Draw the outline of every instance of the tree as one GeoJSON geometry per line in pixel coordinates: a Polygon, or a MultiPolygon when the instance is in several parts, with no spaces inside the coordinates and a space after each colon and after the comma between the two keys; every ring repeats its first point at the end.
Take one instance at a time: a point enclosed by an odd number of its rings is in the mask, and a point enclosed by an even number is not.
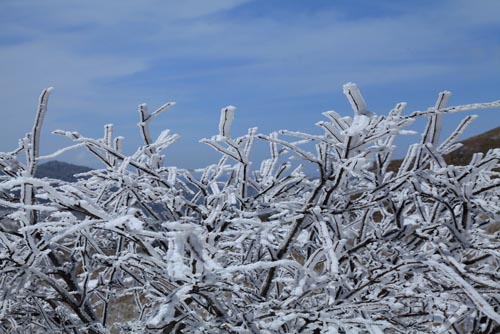
{"type": "Polygon", "coordinates": [[[500,220],[500,149],[475,155],[467,166],[447,165],[442,156],[458,148],[457,138],[476,116],[467,116],[450,136],[440,142],[441,118],[451,112],[500,107],[500,102],[446,107],[450,92],[441,92],[435,107],[402,115],[406,103],[400,103],[384,117],[369,112],[356,85],[349,83],[343,89],[353,108],[355,117],[343,117],[332,111],[325,112],[326,120],[317,123],[324,133],[318,135],[283,130],[266,135],[258,133],[255,127],[236,139],[229,134],[235,107],[222,108],[218,135],[201,141],[222,154],[219,162],[195,171],[164,165],[162,151],[179,137],[165,130],[154,141],[147,126],[151,120],[175,104],[169,102],[150,114],[145,104],[139,105],[139,127],[145,144],[129,157],[122,152],[123,137],[114,137],[112,126],[106,124],[103,138],[91,139],[76,132],[54,131],[77,143],[67,148],[84,147],[103,163],[104,168],[87,172],[75,183],[33,177],[39,158],[40,131],[51,88],[42,92],[33,130],[22,139],[16,151],[0,153],[2,205],[11,211],[2,221],[0,233],[0,331],[7,333],[416,333],[493,333],[500,325],[499,237],[486,231],[487,226],[500,220]],[[420,141],[410,146],[398,172],[388,172],[396,136],[410,134],[403,129],[419,118],[428,119],[420,141]],[[253,171],[249,156],[256,139],[269,143],[270,156],[253,171]],[[319,176],[310,177],[302,169],[308,164],[316,167],[319,176]]]}

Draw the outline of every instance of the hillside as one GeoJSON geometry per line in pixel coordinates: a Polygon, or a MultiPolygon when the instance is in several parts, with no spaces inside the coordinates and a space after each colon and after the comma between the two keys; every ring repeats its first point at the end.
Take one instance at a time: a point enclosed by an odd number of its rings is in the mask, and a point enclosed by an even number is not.
{"type": "Polygon", "coordinates": [[[49,161],[38,166],[35,176],[39,178],[43,178],[45,177],[49,178],[58,179],[69,182],[75,182],[76,178],[73,176],[76,174],[87,172],[91,170],[91,168],[86,167],[59,161],[49,161]]]}
{"type": "MultiPolygon", "coordinates": [[[[496,127],[496,128],[475,136],[460,141],[463,145],[462,147],[446,156],[445,158],[448,164],[457,165],[464,165],[468,163],[474,153],[479,152],[486,153],[489,149],[500,148],[500,127],[496,127]]],[[[87,172],[92,168],[54,160],[39,165],[36,173],[36,177],[42,178],[46,177],[71,182],[76,181],[75,174],[87,172]]],[[[390,170],[397,170],[403,160],[395,160],[391,162],[390,170]]]]}
{"type": "Polygon", "coordinates": [[[460,165],[464,165],[468,163],[472,157],[473,153],[479,152],[486,153],[489,149],[500,148],[500,126],[491,130],[476,136],[460,141],[463,145],[461,148],[449,154],[446,158],[447,164],[460,165]]]}
{"type": "MultiPolygon", "coordinates": [[[[489,149],[500,148],[500,126],[493,129],[473,137],[459,141],[463,146],[445,157],[446,162],[451,165],[465,165],[469,163],[473,154],[479,152],[486,153],[489,149]]],[[[391,162],[389,169],[393,171],[398,169],[402,162],[402,160],[395,160],[391,162]]]]}
{"type": "MultiPolygon", "coordinates": [[[[486,153],[489,149],[500,148],[500,126],[478,135],[460,141],[463,145],[461,148],[451,153],[445,157],[448,164],[457,165],[464,165],[468,163],[474,153],[479,152],[486,153]]],[[[46,177],[72,182],[76,181],[75,174],[87,172],[91,170],[90,168],[86,167],[59,161],[50,161],[39,165],[36,174],[36,176],[41,178],[46,177]]],[[[403,160],[395,160],[391,163],[390,170],[397,170],[402,161],[403,160]]]]}

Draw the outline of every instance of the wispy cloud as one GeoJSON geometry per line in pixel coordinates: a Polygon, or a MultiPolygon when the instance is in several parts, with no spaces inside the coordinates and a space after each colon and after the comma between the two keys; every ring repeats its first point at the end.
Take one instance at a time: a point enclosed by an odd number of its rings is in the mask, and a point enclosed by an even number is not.
{"type": "MultiPolygon", "coordinates": [[[[27,0],[0,4],[0,100],[4,120],[13,125],[2,131],[0,151],[10,149],[17,138],[29,129],[37,95],[42,88],[53,84],[57,89],[47,121],[47,129],[71,126],[97,135],[101,124],[113,121],[118,125],[135,122],[134,105],[146,101],[157,104],[176,98],[182,111],[177,113],[168,123],[187,136],[183,148],[193,150],[199,137],[211,135],[206,119],[216,117],[220,107],[227,103],[241,105],[240,117],[257,125],[277,124],[298,129],[308,116],[311,124],[317,119],[307,115],[313,108],[318,113],[335,105],[333,98],[340,98],[340,84],[354,80],[367,90],[377,91],[372,102],[375,106],[385,106],[399,97],[387,93],[385,98],[377,92],[402,93],[403,97],[418,100],[425,94],[434,94],[440,89],[458,89],[466,98],[494,99],[500,79],[500,35],[499,2],[492,0],[474,2],[463,0],[406,2],[404,6],[399,1],[375,2],[362,0],[327,2],[200,0],[177,1],[105,2],[93,0],[82,2],[27,0]],[[281,108],[294,115],[283,120],[281,108]],[[255,113],[244,113],[253,108],[255,113]]],[[[123,125],[122,129],[129,138],[130,127],[123,125]]],[[[134,133],[132,143],[138,143],[134,133]]]]}

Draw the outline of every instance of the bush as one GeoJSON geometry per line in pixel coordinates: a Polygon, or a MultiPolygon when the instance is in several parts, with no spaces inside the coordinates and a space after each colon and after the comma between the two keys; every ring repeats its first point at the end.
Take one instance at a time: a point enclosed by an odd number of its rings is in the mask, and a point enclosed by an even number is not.
{"type": "Polygon", "coordinates": [[[149,121],[174,104],[169,102],[150,114],[145,105],[139,105],[140,129],[145,144],[129,157],[122,153],[123,137],[113,137],[112,126],[106,125],[104,138],[92,139],[75,132],[55,131],[83,146],[105,165],[103,169],[88,171],[74,184],[56,180],[35,178],[42,122],[51,88],[42,93],[34,126],[15,151],[0,154],[2,205],[10,210],[0,227],[0,331],[7,333],[266,333],[493,333],[500,326],[499,235],[486,232],[487,226],[500,220],[500,149],[474,155],[468,166],[447,165],[442,156],[460,147],[456,140],[475,116],[467,116],[447,139],[439,141],[442,118],[446,113],[500,106],[500,102],[446,107],[450,92],[441,93],[434,108],[403,115],[404,103],[400,103],[384,117],[369,113],[355,84],[346,84],[343,89],[353,108],[355,117],[342,117],[332,111],[323,113],[327,120],[318,122],[322,135],[283,131],[263,135],[253,128],[237,139],[229,135],[235,107],[222,108],[218,135],[201,141],[222,154],[218,162],[196,171],[164,166],[161,152],[178,138],[165,130],[153,141],[148,129],[149,121]],[[419,118],[428,119],[420,141],[410,147],[398,171],[388,171],[396,137],[410,132],[403,129],[419,118]],[[271,155],[252,171],[249,155],[256,140],[267,141],[271,155]],[[313,164],[319,175],[311,178],[302,169],[313,164]],[[20,153],[25,153],[26,161],[20,162],[20,153]]]}

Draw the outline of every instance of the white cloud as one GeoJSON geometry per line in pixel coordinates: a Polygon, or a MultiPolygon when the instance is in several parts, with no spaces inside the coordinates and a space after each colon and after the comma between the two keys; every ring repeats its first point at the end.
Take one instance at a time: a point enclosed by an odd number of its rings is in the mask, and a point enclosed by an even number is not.
{"type": "Polygon", "coordinates": [[[163,20],[169,21],[183,19],[192,19],[213,14],[221,11],[230,10],[251,0],[213,0],[209,1],[199,0],[185,0],[181,1],[169,0],[113,1],[88,0],[84,1],[48,0],[42,2],[36,1],[20,1],[8,4],[8,8],[17,12],[32,14],[37,13],[36,21],[46,22],[55,27],[60,27],[65,25],[86,24],[111,25],[123,22],[129,22],[133,21],[140,22],[163,20]]]}
{"type": "MultiPolygon", "coordinates": [[[[136,104],[147,98],[164,102],[164,98],[199,99],[189,108],[205,110],[204,99],[218,93],[222,99],[237,94],[238,98],[270,100],[277,98],[300,97],[331,92],[348,80],[364,85],[382,86],[413,82],[419,83],[446,77],[450,80],[499,74],[499,48],[477,37],[479,33],[498,28],[500,18],[496,15],[500,2],[486,0],[474,3],[464,0],[440,2],[411,11],[400,8],[389,16],[347,18],[336,8],[319,12],[298,12],[286,18],[273,15],[234,17],[230,15],[230,10],[249,2],[245,0],[186,1],[168,1],[152,0],[120,2],[47,0],[3,3],[4,12],[18,14],[7,16],[0,24],[0,43],[3,36],[13,36],[12,41],[0,47],[0,102],[9,113],[3,118],[13,125],[1,133],[10,143],[29,129],[36,99],[41,89],[49,85],[56,86],[55,107],[48,118],[49,128],[54,128],[61,113],[74,108],[116,113],[134,109],[136,104]],[[116,89],[106,87],[109,83],[118,81],[116,89]]],[[[178,114],[179,123],[190,116],[178,114]]]]}

